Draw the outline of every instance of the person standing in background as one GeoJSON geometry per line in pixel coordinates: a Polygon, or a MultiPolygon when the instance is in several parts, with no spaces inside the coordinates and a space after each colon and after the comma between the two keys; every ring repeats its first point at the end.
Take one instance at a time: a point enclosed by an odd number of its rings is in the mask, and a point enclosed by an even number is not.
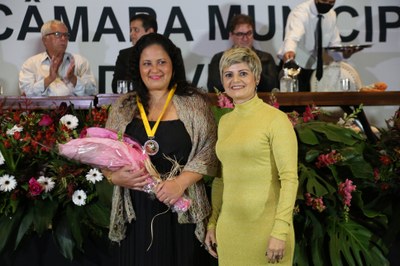
{"type": "MultiPolygon", "coordinates": [[[[258,50],[253,47],[255,26],[254,19],[246,15],[240,14],[234,16],[231,20],[229,26],[229,35],[234,47],[247,47],[253,49],[261,61],[262,67],[261,78],[260,83],[256,90],[259,92],[267,92],[278,87],[278,80],[277,67],[271,54],[258,50]]],[[[209,92],[215,92],[215,87],[220,91],[224,91],[221,81],[219,69],[219,63],[223,53],[223,51],[214,55],[212,58],[208,68],[208,75],[207,86],[209,92]]]]}
{"type": "Polygon", "coordinates": [[[43,24],[41,28],[42,41],[46,49],[46,51],[29,58],[22,65],[19,75],[19,87],[22,95],[31,96],[74,96],[95,95],[97,92],[96,81],[90,69],[89,62],[83,57],[77,54],[73,54],[66,52],[70,35],[66,26],[63,22],[56,20],[52,20],[43,24]]]}
{"type": "Polygon", "coordinates": [[[158,29],[158,25],[156,19],[152,16],[148,14],[141,13],[133,16],[130,21],[130,39],[132,43],[132,46],[128,48],[120,50],[116,61],[115,66],[114,73],[112,81],[112,91],[117,94],[117,80],[132,80],[131,71],[131,65],[130,61],[132,56],[133,47],[142,36],[151,33],[156,33],[158,29]]]}
{"type": "Polygon", "coordinates": [[[211,255],[218,258],[219,266],[244,265],[269,265],[269,263],[279,263],[279,265],[292,265],[295,245],[293,222],[293,211],[296,198],[298,185],[297,166],[298,148],[296,135],[293,127],[285,113],[265,103],[258,97],[256,88],[260,81],[261,63],[257,55],[251,48],[232,48],[224,53],[221,59],[220,68],[224,89],[228,96],[232,98],[235,105],[234,109],[221,117],[218,127],[218,135],[216,147],[217,156],[221,163],[222,171],[222,176],[214,178],[212,186],[212,214],[209,220],[205,242],[211,255]]]}
{"type": "MultiPolygon", "coordinates": [[[[298,77],[300,91],[310,91],[310,79],[313,72],[317,67],[318,52],[317,41],[318,34],[317,27],[319,16],[321,17],[321,27],[322,47],[332,47],[341,45],[341,40],[336,23],[336,14],[333,8],[336,0],[308,0],[293,8],[288,17],[285,30],[285,35],[284,40],[278,52],[278,56],[284,63],[294,58],[302,69],[298,77]]],[[[349,48],[342,53],[332,52],[329,54],[334,61],[340,61],[344,58],[348,58],[354,53],[361,49],[349,48]]],[[[320,59],[323,60],[324,56],[320,59]]]]}

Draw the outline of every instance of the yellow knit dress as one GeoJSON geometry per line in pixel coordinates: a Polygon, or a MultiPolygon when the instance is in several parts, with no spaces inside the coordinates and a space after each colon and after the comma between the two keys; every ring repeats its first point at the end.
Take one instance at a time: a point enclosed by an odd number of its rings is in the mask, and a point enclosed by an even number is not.
{"type": "Polygon", "coordinates": [[[219,266],[244,266],[269,265],[266,253],[270,236],[286,241],[286,247],[283,259],[278,265],[292,265],[294,249],[293,210],[296,197],[298,184],[297,167],[297,140],[293,127],[286,114],[265,103],[257,96],[242,104],[237,104],[234,110],[221,118],[218,129],[217,155],[222,164],[222,178],[214,178],[212,197],[213,212],[208,227],[215,228],[218,245],[218,254],[219,266]]]}

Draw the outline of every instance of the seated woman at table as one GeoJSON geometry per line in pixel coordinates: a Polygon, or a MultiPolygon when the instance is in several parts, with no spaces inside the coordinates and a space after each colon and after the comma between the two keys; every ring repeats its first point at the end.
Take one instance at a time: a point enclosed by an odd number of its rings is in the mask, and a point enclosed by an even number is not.
{"type": "Polygon", "coordinates": [[[162,177],[166,177],[175,163],[181,165],[172,178],[164,179],[158,186],[155,194],[156,198],[152,198],[142,189],[147,183],[148,174],[143,169],[134,171],[130,165],[113,172],[104,169],[104,173],[115,186],[113,197],[109,238],[120,243],[119,256],[119,265],[163,265],[167,266],[208,265],[209,255],[201,244],[204,240],[207,220],[211,210],[205,191],[205,186],[202,180],[203,175],[216,175],[217,162],[215,154],[216,126],[213,115],[204,95],[182,78],[182,61],[177,48],[168,38],[156,33],[151,33],[141,37],[134,47],[132,75],[136,91],[121,96],[113,105],[106,126],[118,132],[123,132],[140,142],[147,150],[153,164],[162,177]],[[185,212],[172,212],[169,206],[173,205],[183,194],[191,200],[190,208],[185,212]]]}

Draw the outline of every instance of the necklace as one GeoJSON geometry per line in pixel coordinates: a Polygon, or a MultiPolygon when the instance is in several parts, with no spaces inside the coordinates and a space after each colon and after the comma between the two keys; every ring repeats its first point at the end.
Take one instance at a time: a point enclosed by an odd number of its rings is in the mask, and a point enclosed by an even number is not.
{"type": "Polygon", "coordinates": [[[157,154],[159,150],[159,146],[158,142],[154,139],[156,131],[161,120],[173,96],[176,89],[176,85],[174,85],[174,86],[170,91],[168,94],[166,101],[162,110],[154,126],[151,128],[146,114],[143,106],[138,96],[136,96],[136,100],[137,104],[143,123],[146,133],[148,137],[148,140],[144,143],[143,148],[146,153],[151,156],[157,154]]]}

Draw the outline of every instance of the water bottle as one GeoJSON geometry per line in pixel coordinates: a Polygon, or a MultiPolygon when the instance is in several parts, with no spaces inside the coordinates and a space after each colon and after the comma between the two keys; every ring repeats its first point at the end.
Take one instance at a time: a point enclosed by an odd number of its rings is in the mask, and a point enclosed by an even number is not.
{"type": "Polygon", "coordinates": [[[281,77],[280,82],[280,92],[293,92],[293,80],[288,74],[288,69],[285,68],[284,71],[284,75],[281,77]]]}

